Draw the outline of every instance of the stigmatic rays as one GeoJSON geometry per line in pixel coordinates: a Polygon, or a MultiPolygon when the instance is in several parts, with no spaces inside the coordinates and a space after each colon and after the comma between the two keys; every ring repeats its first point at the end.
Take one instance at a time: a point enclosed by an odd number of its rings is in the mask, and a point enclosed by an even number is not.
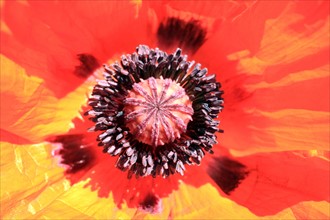
{"type": "Polygon", "coordinates": [[[118,156],[116,167],[124,171],[128,171],[128,177],[135,175],[136,177],[150,175],[167,177],[172,174],[177,173],[184,174],[185,165],[199,164],[204,156],[206,151],[212,153],[212,146],[217,143],[215,133],[222,130],[218,129],[219,122],[215,120],[223,107],[222,91],[220,91],[220,83],[216,82],[215,75],[206,76],[207,69],[200,69],[201,65],[197,64],[192,68],[194,62],[187,61],[187,56],[183,56],[180,49],[169,55],[158,49],[150,49],[146,46],[140,45],[135,53],[122,56],[120,63],[116,62],[110,66],[104,65],[104,80],[100,80],[95,86],[89,101],[91,108],[87,113],[96,125],[89,131],[102,131],[98,137],[99,145],[104,147],[104,152],[114,156],[118,156]]]}
{"type": "Polygon", "coordinates": [[[192,119],[191,117],[193,113],[192,104],[182,87],[170,79],[157,79],[151,77],[146,80],[139,83],[133,84],[133,88],[129,93],[127,97],[124,101],[124,110],[126,117],[126,125],[137,140],[155,147],[166,143],[173,142],[176,138],[180,138],[180,133],[185,133],[188,122],[192,119]]]}

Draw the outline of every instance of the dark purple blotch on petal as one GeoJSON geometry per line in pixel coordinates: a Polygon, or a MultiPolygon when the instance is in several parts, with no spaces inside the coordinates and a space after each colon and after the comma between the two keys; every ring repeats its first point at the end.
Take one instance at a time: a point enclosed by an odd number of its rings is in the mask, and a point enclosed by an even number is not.
{"type": "Polygon", "coordinates": [[[157,37],[160,45],[166,48],[179,47],[185,50],[192,51],[190,52],[195,53],[203,44],[206,40],[206,36],[207,32],[206,29],[201,26],[201,22],[197,20],[192,19],[188,21],[173,17],[170,17],[160,24],[157,31],[157,37]]]}
{"type": "Polygon", "coordinates": [[[153,193],[148,193],[145,197],[140,203],[140,208],[151,213],[156,213],[160,211],[159,209],[161,208],[159,202],[160,204],[160,199],[153,193]]]}
{"type": "Polygon", "coordinates": [[[230,193],[236,189],[239,185],[247,176],[249,172],[245,166],[239,162],[226,157],[219,157],[214,159],[214,160],[209,166],[207,170],[208,175],[209,175],[222,190],[225,193],[229,195],[230,193]]]}
{"type": "Polygon", "coordinates": [[[88,169],[95,161],[95,155],[91,147],[84,142],[84,135],[80,134],[73,134],[71,135],[60,135],[53,138],[50,142],[57,143],[61,143],[62,145],[57,153],[61,158],[61,164],[65,165],[67,168],[66,172],[70,174],[76,173],[81,170],[88,169]]]}
{"type": "Polygon", "coordinates": [[[98,61],[93,55],[87,54],[78,54],[77,56],[80,62],[80,65],[75,67],[74,74],[79,77],[84,78],[86,78],[90,76],[96,69],[100,67],[100,65],[98,61]]]}

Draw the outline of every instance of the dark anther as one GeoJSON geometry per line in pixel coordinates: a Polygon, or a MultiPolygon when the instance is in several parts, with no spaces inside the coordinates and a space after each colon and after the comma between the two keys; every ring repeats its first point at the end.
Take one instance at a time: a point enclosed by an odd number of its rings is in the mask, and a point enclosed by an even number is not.
{"type": "Polygon", "coordinates": [[[207,171],[209,175],[216,183],[222,190],[224,192],[229,195],[232,191],[236,189],[242,181],[243,180],[245,179],[249,172],[248,172],[246,167],[242,164],[237,161],[231,159],[226,157],[219,157],[214,159],[213,163],[211,163],[207,171]]]}
{"type": "Polygon", "coordinates": [[[100,67],[100,65],[98,61],[93,55],[87,54],[78,54],[77,56],[79,60],[81,63],[80,65],[75,67],[74,74],[82,78],[86,78],[90,76],[96,69],[100,67]]]}
{"type": "Polygon", "coordinates": [[[194,53],[201,47],[206,40],[206,36],[207,32],[205,28],[203,28],[198,20],[194,20],[186,21],[174,17],[170,17],[160,24],[158,28],[157,35],[158,40],[160,45],[165,48],[173,48],[179,47],[185,50],[190,51],[194,53]]]}

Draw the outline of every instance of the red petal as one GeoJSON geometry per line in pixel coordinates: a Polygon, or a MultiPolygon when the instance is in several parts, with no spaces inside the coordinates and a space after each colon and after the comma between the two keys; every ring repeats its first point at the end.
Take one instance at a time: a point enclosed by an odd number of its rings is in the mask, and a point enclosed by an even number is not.
{"type": "Polygon", "coordinates": [[[215,72],[224,89],[225,109],[221,116],[222,124],[225,134],[222,140],[222,144],[229,148],[237,150],[244,154],[250,154],[255,152],[268,151],[327,149],[329,141],[328,113],[329,109],[329,53],[328,26],[329,2],[319,1],[308,2],[304,1],[296,2],[281,1],[271,5],[261,1],[252,5],[236,19],[225,21],[217,33],[199,50],[198,59],[209,68],[210,72],[215,72]]]}
{"type": "Polygon", "coordinates": [[[73,171],[72,163],[80,160],[77,155],[73,155],[75,152],[70,151],[60,152],[59,156],[68,160],[62,164],[69,167],[66,171],[66,176],[70,181],[73,186],[83,181],[88,181],[85,186],[96,192],[100,198],[108,198],[111,194],[115,203],[119,207],[126,203],[129,208],[139,208],[144,209],[146,205],[150,205],[149,209],[153,212],[157,212],[158,202],[162,199],[169,196],[174,190],[178,189],[180,183],[183,182],[196,188],[204,185],[210,181],[210,177],[204,172],[206,163],[200,166],[186,166],[185,176],[181,176],[178,174],[165,179],[159,176],[155,178],[150,176],[137,178],[134,175],[130,180],[127,177],[128,172],[124,172],[116,168],[115,165],[118,158],[102,152],[102,147],[98,147],[96,139],[98,134],[95,132],[86,133],[87,129],[95,124],[84,117],[85,121],[78,118],[74,119],[75,127],[66,134],[62,136],[58,136],[50,139],[51,142],[60,142],[69,146],[73,149],[78,149],[74,145],[84,145],[88,151],[81,151],[81,160],[78,165],[83,161],[87,163],[80,167],[73,171]],[[92,158],[88,162],[86,158],[92,158]],[[65,141],[62,137],[67,137],[65,141]],[[81,138],[79,139],[75,138],[74,136],[81,138]],[[152,204],[156,206],[154,208],[152,204]]]}
{"type": "Polygon", "coordinates": [[[283,153],[272,153],[258,154],[240,158],[238,161],[247,166],[250,172],[245,180],[243,180],[239,187],[231,194],[230,198],[240,204],[248,208],[257,215],[271,215],[302,201],[329,201],[329,186],[330,182],[329,177],[329,161],[318,157],[304,157],[300,154],[296,153],[281,152],[283,153]]]}
{"type": "Polygon", "coordinates": [[[109,59],[116,53],[121,53],[125,51],[133,51],[138,44],[144,43],[148,43],[145,22],[145,16],[136,17],[136,5],[127,1],[120,2],[114,1],[97,1],[92,4],[87,1],[80,2],[70,1],[64,1],[60,2],[52,1],[30,1],[24,4],[16,1],[7,1],[2,8],[3,17],[5,22],[11,33],[1,32],[2,46],[2,52],[11,59],[26,69],[28,73],[38,76],[46,81],[46,86],[52,90],[59,96],[63,96],[82,83],[84,79],[74,75],[75,66],[79,65],[77,58],[77,54],[92,54],[102,63],[109,59]]]}
{"type": "Polygon", "coordinates": [[[233,19],[252,5],[254,4],[254,2],[228,1],[195,1],[191,2],[183,1],[147,1],[142,4],[147,5],[150,27],[149,31],[158,36],[158,46],[167,51],[173,51],[178,47],[184,50],[184,53],[192,56],[206,40],[212,36],[214,32],[218,31],[219,27],[224,20],[233,19]],[[162,31],[161,27],[171,19],[175,19],[187,24],[185,25],[182,23],[178,22],[171,28],[167,26],[166,31],[162,31]],[[168,31],[170,36],[166,36],[168,31]]]}

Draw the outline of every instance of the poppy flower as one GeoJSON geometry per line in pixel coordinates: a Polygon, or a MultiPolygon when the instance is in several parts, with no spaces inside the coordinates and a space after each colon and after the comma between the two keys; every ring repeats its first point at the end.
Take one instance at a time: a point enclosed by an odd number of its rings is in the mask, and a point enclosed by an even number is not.
{"type": "Polygon", "coordinates": [[[329,1],[323,1],[120,1],[2,1],[1,6],[1,218],[6,219],[166,219],[329,219],[329,1]],[[167,91],[167,99],[176,100],[150,110],[153,100],[167,91]],[[152,126],[146,125],[149,116],[153,118],[152,126]],[[157,117],[156,111],[161,111],[167,117],[157,117]],[[110,130],[114,122],[117,130],[110,130]]]}

